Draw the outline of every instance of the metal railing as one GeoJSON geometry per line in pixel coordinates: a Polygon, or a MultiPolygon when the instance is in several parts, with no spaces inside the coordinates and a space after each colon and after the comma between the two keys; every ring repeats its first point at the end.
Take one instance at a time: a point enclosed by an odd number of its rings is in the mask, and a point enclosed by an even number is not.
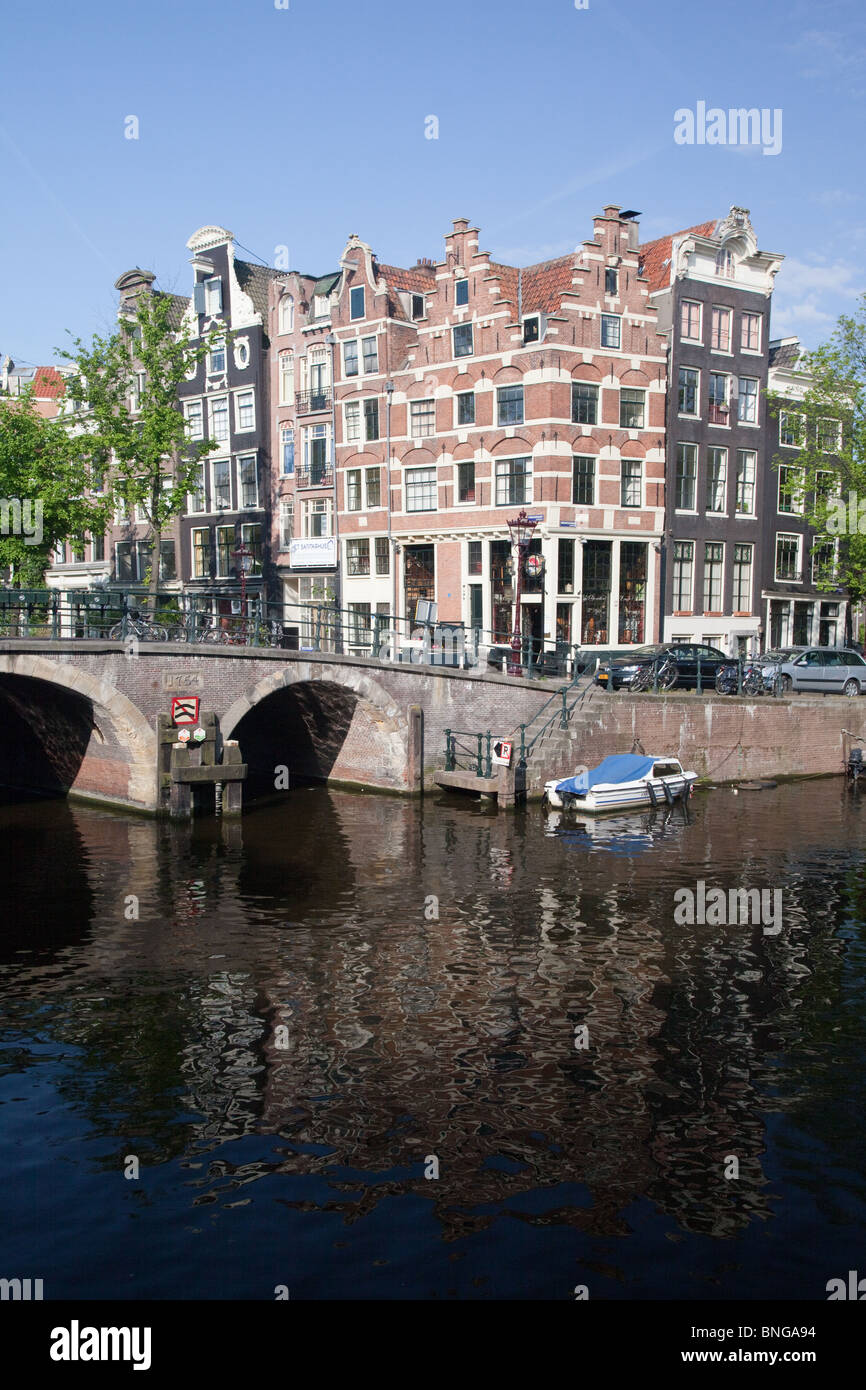
{"type": "Polygon", "coordinates": [[[331,387],[314,390],[298,392],[296,396],[296,406],[298,414],[312,414],[326,411],[331,408],[332,400],[331,387]]]}

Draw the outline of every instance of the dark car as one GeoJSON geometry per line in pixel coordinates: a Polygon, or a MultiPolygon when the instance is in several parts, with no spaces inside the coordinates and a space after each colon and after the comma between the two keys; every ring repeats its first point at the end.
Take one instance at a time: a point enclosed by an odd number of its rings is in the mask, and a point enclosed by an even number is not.
{"type": "Polygon", "coordinates": [[[609,671],[612,671],[612,689],[629,688],[639,671],[661,661],[669,655],[675,663],[678,671],[677,687],[697,687],[698,659],[700,658],[701,689],[714,689],[716,673],[721,666],[729,664],[730,658],[718,649],[702,644],[673,642],[635,648],[632,652],[615,654],[610,658],[601,657],[601,665],[596,675],[596,682],[606,688],[609,683],[609,671]]]}

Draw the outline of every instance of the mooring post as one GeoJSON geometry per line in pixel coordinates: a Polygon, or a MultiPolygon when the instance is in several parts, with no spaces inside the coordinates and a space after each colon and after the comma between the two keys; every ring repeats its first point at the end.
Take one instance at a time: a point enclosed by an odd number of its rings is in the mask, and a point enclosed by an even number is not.
{"type": "Polygon", "coordinates": [[[411,705],[408,711],[407,784],[411,795],[423,795],[423,712],[421,705],[411,705]]]}

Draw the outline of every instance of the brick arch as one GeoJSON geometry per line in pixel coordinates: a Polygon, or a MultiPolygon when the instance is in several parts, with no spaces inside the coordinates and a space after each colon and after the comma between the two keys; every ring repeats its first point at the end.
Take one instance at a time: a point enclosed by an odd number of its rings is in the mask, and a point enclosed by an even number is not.
{"type": "Polygon", "coordinates": [[[603,380],[603,373],[598,367],[591,363],[579,363],[572,369],[571,376],[572,380],[577,381],[585,381],[589,383],[597,383],[603,380]]]}
{"type": "Polygon", "coordinates": [[[516,455],[532,455],[535,447],[529,440],[518,434],[512,437],[501,439],[492,446],[489,451],[493,457],[510,457],[516,455]]]}
{"type": "Polygon", "coordinates": [[[524,373],[515,366],[511,365],[500,368],[492,377],[492,381],[497,385],[519,384],[523,379],[524,373]]]}
{"type": "Polygon", "coordinates": [[[651,379],[648,373],[644,371],[632,368],[629,368],[622,372],[618,379],[620,385],[647,388],[651,383],[651,379]]]}
{"type": "MultiPolygon", "coordinates": [[[[349,777],[343,780],[358,780],[396,790],[405,789],[408,748],[408,715],[397,704],[384,686],[363,668],[329,666],[320,671],[305,663],[301,666],[283,667],[259,681],[248,693],[235,701],[220,718],[220,727],[224,738],[232,738],[244,718],[270,697],[282,693],[291,694],[293,689],[315,693],[317,686],[324,689],[336,687],[356,697],[357,706],[346,736],[347,743],[357,738],[365,742],[365,762],[378,770],[379,776],[349,777]]],[[[338,765],[334,774],[338,779],[343,775],[338,765]]]]}
{"type": "MultiPolygon", "coordinates": [[[[125,799],[149,810],[155,810],[157,803],[157,744],[156,733],[140,710],[114,686],[77,666],[44,658],[31,653],[17,653],[13,655],[0,654],[0,674],[39,681],[44,684],[57,686],[90,701],[96,715],[109,722],[116,742],[128,756],[128,785],[125,799]]],[[[99,787],[81,786],[77,790],[99,794],[99,787]]],[[[102,738],[97,718],[96,734],[102,738]]]]}

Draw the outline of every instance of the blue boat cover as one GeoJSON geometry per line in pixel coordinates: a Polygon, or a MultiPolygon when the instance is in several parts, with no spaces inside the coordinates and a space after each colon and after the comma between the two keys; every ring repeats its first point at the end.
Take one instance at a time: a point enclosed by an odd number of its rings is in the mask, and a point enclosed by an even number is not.
{"type": "Polygon", "coordinates": [[[631,755],[613,755],[606,758],[595,768],[556,784],[556,791],[577,794],[585,794],[589,789],[598,784],[615,784],[635,781],[646,775],[653,768],[654,758],[629,754],[631,755]]]}

